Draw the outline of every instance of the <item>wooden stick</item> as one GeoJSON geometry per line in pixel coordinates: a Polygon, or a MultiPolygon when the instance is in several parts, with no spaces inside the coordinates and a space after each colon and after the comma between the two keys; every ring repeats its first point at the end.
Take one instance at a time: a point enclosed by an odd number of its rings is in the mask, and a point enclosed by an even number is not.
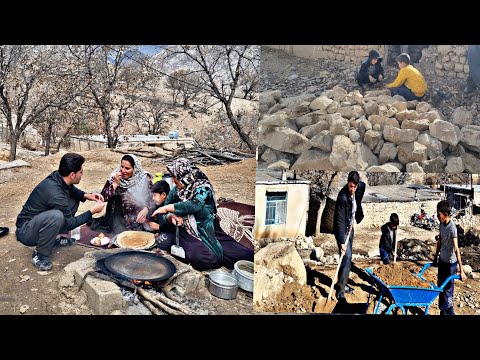
{"type": "Polygon", "coordinates": [[[355,220],[355,218],[352,219],[352,224],[351,224],[348,232],[347,235],[345,243],[346,247],[346,251],[341,255],[339,261],[334,278],[333,278],[331,287],[327,299],[327,303],[330,301],[332,294],[335,282],[337,279],[339,271],[344,255],[348,250],[348,244],[351,232],[352,231],[355,220]]]}
{"type": "Polygon", "coordinates": [[[163,315],[152,303],[147,300],[143,299],[142,302],[154,315],[163,315]]]}
{"type": "Polygon", "coordinates": [[[183,313],[187,315],[197,315],[197,313],[184,304],[181,304],[176,301],[172,300],[168,298],[163,294],[158,292],[155,296],[155,298],[166,305],[183,313]]]}
{"type": "Polygon", "coordinates": [[[173,280],[179,276],[192,270],[192,267],[189,265],[188,267],[181,270],[177,272],[168,279],[162,284],[161,283],[161,287],[165,287],[169,285],[173,280]]]}
{"type": "Polygon", "coordinates": [[[172,309],[152,296],[145,290],[143,288],[137,287],[137,293],[150,302],[168,314],[173,315],[179,315],[183,314],[182,312],[175,310],[172,309]]]}
{"type": "Polygon", "coordinates": [[[397,246],[398,242],[396,238],[396,229],[395,231],[395,242],[394,257],[394,263],[396,262],[397,254],[397,246]]]}

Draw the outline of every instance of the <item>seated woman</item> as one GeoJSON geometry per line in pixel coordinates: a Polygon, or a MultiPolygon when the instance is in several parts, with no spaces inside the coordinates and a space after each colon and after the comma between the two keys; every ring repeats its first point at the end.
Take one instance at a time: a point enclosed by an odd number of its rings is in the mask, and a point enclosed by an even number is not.
{"type": "MultiPolygon", "coordinates": [[[[164,205],[155,210],[152,215],[162,214],[168,222],[180,225],[179,238],[179,245],[185,250],[185,259],[178,259],[191,264],[193,268],[201,271],[222,267],[233,268],[236,261],[243,260],[253,261],[254,254],[252,250],[240,244],[222,230],[216,216],[217,211],[214,190],[206,175],[199,169],[190,163],[189,159],[181,158],[167,166],[175,185],[169,193],[164,205]]],[[[164,241],[156,246],[168,251],[174,242],[172,235],[170,242],[164,241]]]]}
{"type": "Polygon", "coordinates": [[[98,219],[92,223],[91,229],[117,234],[126,230],[143,230],[147,228],[144,224],[147,220],[147,215],[155,209],[155,205],[150,191],[153,176],[142,168],[140,162],[134,154],[127,154],[122,157],[120,167],[114,170],[105,184],[101,194],[108,203],[105,217],[98,219]]]}

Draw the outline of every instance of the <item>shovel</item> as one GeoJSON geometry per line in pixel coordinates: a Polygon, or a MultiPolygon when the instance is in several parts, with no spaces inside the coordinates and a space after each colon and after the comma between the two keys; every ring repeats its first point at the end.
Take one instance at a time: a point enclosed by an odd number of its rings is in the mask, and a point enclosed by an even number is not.
{"type": "MultiPolygon", "coordinates": [[[[319,305],[319,310],[315,309],[316,314],[317,313],[331,313],[335,307],[337,302],[337,301],[332,300],[332,296],[334,285],[337,279],[339,271],[344,255],[344,253],[342,253],[339,259],[339,261],[336,270],[330,289],[330,290],[326,301],[324,305],[316,303],[319,305]]],[[[355,219],[352,219],[352,223],[349,228],[349,230],[347,234],[345,244],[347,248],[348,246],[349,238],[354,225],[355,219]]]]}
{"type": "Polygon", "coordinates": [[[179,229],[178,224],[175,224],[176,233],[175,236],[175,240],[176,244],[172,245],[171,248],[171,254],[178,257],[185,259],[185,252],[183,248],[179,245],[179,229]]]}
{"type": "Polygon", "coordinates": [[[396,240],[395,241],[394,257],[394,263],[396,263],[397,255],[397,245],[398,241],[396,240]]]}

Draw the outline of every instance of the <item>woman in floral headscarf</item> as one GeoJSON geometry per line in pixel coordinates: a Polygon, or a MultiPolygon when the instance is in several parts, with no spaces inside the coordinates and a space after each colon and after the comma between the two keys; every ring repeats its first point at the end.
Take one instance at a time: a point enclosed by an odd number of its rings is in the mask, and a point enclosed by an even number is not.
{"type": "Polygon", "coordinates": [[[106,217],[107,224],[103,223],[103,227],[97,225],[92,229],[105,230],[108,232],[118,233],[127,230],[144,230],[144,224],[147,219],[148,213],[153,211],[155,207],[150,190],[153,176],[142,168],[140,162],[136,156],[132,154],[127,154],[122,157],[120,166],[112,172],[101,193],[104,197],[105,201],[108,201],[106,217]]]}
{"type": "MultiPolygon", "coordinates": [[[[186,256],[184,260],[198,270],[204,270],[218,268],[222,266],[232,268],[237,260],[248,260],[253,261],[253,251],[237,242],[222,230],[216,218],[217,209],[214,191],[212,185],[205,174],[198,168],[190,163],[189,159],[179,158],[166,168],[171,174],[175,186],[170,191],[164,205],[155,210],[152,216],[159,214],[164,214],[166,220],[174,224],[184,225],[180,227],[180,246],[184,248],[186,256]]],[[[164,241],[158,244],[160,248],[168,250],[173,243],[173,237],[160,236],[164,241]]]]}

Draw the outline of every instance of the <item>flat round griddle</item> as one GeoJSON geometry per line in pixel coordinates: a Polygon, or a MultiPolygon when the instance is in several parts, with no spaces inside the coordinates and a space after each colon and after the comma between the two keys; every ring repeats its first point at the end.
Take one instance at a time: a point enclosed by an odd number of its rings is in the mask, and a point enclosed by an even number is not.
{"type": "Polygon", "coordinates": [[[153,253],[140,251],[126,251],[109,256],[104,259],[104,264],[107,269],[114,274],[122,276],[132,280],[149,281],[161,281],[170,278],[176,271],[175,265],[169,260],[159,255],[153,253]]]}

